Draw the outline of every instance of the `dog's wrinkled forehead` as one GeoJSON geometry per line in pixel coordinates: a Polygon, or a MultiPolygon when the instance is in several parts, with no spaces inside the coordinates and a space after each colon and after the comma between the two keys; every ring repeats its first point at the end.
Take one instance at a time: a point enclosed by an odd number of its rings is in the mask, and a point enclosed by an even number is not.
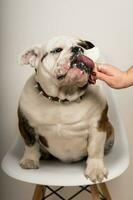
{"type": "Polygon", "coordinates": [[[77,46],[82,48],[84,51],[83,50],[84,55],[88,56],[90,58],[95,62],[99,57],[100,56],[98,47],[97,47],[89,41],[84,40],[79,38],[66,36],[60,36],[56,37],[50,40],[46,43],[45,50],[47,53],[52,52],[50,53],[55,53],[60,52],[65,49],[68,50],[70,49],[70,51],[72,47],[77,47],[77,46]]]}
{"type": "Polygon", "coordinates": [[[59,36],[61,37],[56,37],[48,41],[46,45],[46,50],[49,51],[53,50],[53,49],[58,47],[59,49],[59,47],[62,48],[68,48],[72,46],[77,44],[79,41],[77,38],[75,38],[64,36],[59,36]]]}

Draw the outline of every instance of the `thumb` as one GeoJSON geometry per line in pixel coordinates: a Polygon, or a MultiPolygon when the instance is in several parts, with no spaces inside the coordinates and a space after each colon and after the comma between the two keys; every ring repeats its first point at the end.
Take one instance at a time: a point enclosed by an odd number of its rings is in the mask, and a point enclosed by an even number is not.
{"type": "Polygon", "coordinates": [[[98,71],[97,70],[96,77],[96,78],[106,82],[108,82],[109,78],[109,76],[105,74],[98,71]]]}

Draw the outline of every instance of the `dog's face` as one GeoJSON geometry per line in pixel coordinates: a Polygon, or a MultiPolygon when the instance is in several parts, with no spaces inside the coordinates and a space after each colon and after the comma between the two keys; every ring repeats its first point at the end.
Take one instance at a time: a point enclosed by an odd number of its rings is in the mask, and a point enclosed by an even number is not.
{"type": "Polygon", "coordinates": [[[37,74],[42,79],[46,77],[46,76],[53,80],[53,83],[60,87],[61,86],[73,86],[81,87],[85,86],[88,82],[93,83],[92,72],[95,66],[95,62],[98,58],[99,56],[99,52],[98,48],[94,46],[91,42],[82,40],[80,39],[67,37],[65,36],[60,36],[62,37],[58,37],[54,38],[47,43],[43,46],[37,47],[35,47],[27,51],[21,58],[21,63],[24,64],[29,64],[34,67],[35,67],[37,74]]]}

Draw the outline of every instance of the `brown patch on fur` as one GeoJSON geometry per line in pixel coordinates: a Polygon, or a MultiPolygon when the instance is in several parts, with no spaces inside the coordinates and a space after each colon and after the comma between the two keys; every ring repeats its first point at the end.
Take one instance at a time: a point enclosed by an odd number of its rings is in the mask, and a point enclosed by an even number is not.
{"type": "Polygon", "coordinates": [[[39,139],[41,142],[45,147],[49,147],[48,144],[48,143],[45,137],[41,136],[39,136],[39,139]]]}
{"type": "Polygon", "coordinates": [[[112,125],[108,119],[107,113],[108,111],[108,106],[107,103],[102,113],[100,120],[98,122],[98,131],[101,131],[99,132],[103,131],[107,133],[106,140],[107,140],[111,137],[114,132],[114,129],[112,125]]]}
{"type": "Polygon", "coordinates": [[[20,108],[19,106],[18,111],[18,125],[21,135],[22,136],[24,140],[26,145],[31,146],[35,144],[36,143],[36,139],[35,134],[36,136],[35,129],[32,127],[31,127],[28,121],[25,117],[20,108]]]}

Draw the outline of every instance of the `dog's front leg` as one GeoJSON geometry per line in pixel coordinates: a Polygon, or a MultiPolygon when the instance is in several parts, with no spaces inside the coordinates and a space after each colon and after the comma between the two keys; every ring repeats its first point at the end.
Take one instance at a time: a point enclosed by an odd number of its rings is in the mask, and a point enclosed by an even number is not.
{"type": "Polygon", "coordinates": [[[22,137],[23,137],[25,145],[25,151],[23,156],[21,160],[20,161],[20,166],[25,169],[35,169],[39,168],[40,151],[39,145],[37,140],[37,136],[35,132],[35,129],[29,125],[28,120],[25,118],[20,109],[18,109],[19,128],[22,137]]]}
{"type": "Polygon", "coordinates": [[[39,145],[38,143],[33,144],[35,145],[29,146],[25,144],[25,151],[23,156],[21,160],[20,161],[20,166],[25,169],[35,169],[39,168],[39,160],[40,158],[39,145]]]}
{"type": "Polygon", "coordinates": [[[87,166],[85,172],[85,176],[91,180],[93,182],[99,181],[100,182],[105,178],[103,177],[107,177],[107,169],[105,167],[103,159],[104,157],[104,148],[106,137],[106,132],[102,131],[98,131],[98,129],[94,126],[91,131],[91,133],[88,140],[89,140],[88,143],[87,151],[88,153],[87,166]]]}

